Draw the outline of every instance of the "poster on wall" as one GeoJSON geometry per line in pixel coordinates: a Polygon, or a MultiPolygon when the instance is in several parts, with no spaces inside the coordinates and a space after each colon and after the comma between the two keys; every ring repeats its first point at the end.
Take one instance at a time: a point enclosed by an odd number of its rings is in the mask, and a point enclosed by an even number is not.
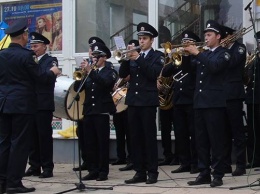
{"type": "Polygon", "coordinates": [[[2,18],[4,22],[5,22],[9,25],[17,19],[22,18],[27,18],[28,22],[29,32],[35,31],[43,35],[50,40],[50,44],[49,49],[51,51],[62,51],[62,0],[43,0],[39,1],[17,2],[13,3],[3,4],[2,18]]]}

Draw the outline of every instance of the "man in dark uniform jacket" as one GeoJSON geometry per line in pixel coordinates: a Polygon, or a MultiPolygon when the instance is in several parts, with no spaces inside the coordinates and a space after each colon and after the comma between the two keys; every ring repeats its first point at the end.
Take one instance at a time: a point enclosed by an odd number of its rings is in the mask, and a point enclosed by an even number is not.
{"type": "MultiPolygon", "coordinates": [[[[130,132],[132,155],[133,162],[136,173],[133,178],[125,181],[128,184],[142,182],[146,182],[146,184],[152,184],[157,182],[158,174],[158,159],[157,140],[156,113],[159,102],[158,92],[156,82],[164,63],[163,53],[153,50],[152,45],[154,38],[158,36],[158,33],[156,29],[147,23],[141,22],[137,27],[139,44],[141,48],[140,56],[138,51],[129,52],[128,55],[129,61],[123,61],[119,69],[119,77],[125,78],[130,74],[129,87],[126,97],[126,103],[128,106],[128,121],[130,132]]],[[[133,49],[133,46],[128,46],[128,49],[133,49]]]]}
{"type": "MultiPolygon", "coordinates": [[[[191,185],[210,184],[211,187],[221,186],[223,183],[222,179],[224,175],[225,164],[224,161],[224,151],[227,140],[225,129],[225,116],[226,98],[224,84],[226,68],[229,66],[230,56],[227,49],[220,46],[220,41],[223,36],[223,32],[221,30],[221,26],[216,22],[210,19],[206,24],[206,28],[204,31],[205,40],[210,49],[204,52],[200,52],[196,45],[190,45],[184,48],[184,50],[195,56],[196,62],[193,64],[196,68],[196,83],[194,96],[195,120],[195,132],[198,156],[198,166],[200,173],[195,181],[189,181],[188,184],[191,185]],[[210,166],[214,169],[213,180],[211,183],[210,171],[211,173],[210,166]],[[211,163],[211,153],[213,159],[211,163]]],[[[185,66],[189,60],[187,57],[183,57],[183,65],[185,66]]]]}
{"type": "MultiPolygon", "coordinates": [[[[163,70],[162,75],[166,77],[176,75],[176,79],[181,78],[179,81],[175,81],[173,89],[174,118],[174,126],[175,138],[178,150],[178,154],[181,165],[178,169],[172,171],[172,173],[179,173],[183,172],[198,173],[198,167],[197,169],[198,162],[197,153],[195,140],[194,119],[193,99],[195,87],[196,79],[195,71],[185,75],[182,69],[182,65],[180,67],[170,64],[165,66],[163,70]]],[[[201,40],[197,35],[190,31],[187,30],[182,33],[182,44],[189,43],[200,42],[201,40]]],[[[188,56],[193,60],[195,56],[188,56]]]]}
{"type": "MultiPolygon", "coordinates": [[[[5,30],[5,33],[10,35],[11,39],[11,43],[8,48],[0,52],[0,132],[0,189],[1,193],[23,193],[35,191],[35,188],[28,188],[24,187],[21,180],[24,174],[29,153],[30,143],[31,140],[30,135],[33,130],[34,114],[36,113],[37,105],[37,99],[35,87],[35,84],[38,79],[41,79],[39,66],[36,62],[36,55],[31,51],[24,48],[28,41],[28,36],[27,19],[18,19],[10,27],[5,30]]],[[[44,76],[50,76],[56,71],[55,68],[51,68],[44,76]]]]}
{"type": "MultiPolygon", "coordinates": [[[[116,80],[116,75],[113,69],[106,66],[105,65],[106,60],[111,57],[111,53],[109,49],[103,44],[99,43],[92,44],[93,52],[93,62],[97,68],[96,70],[91,70],[93,69],[87,61],[80,63],[85,70],[88,75],[87,79],[82,88],[85,92],[86,96],[84,103],[83,112],[84,117],[83,120],[84,140],[86,152],[86,156],[88,167],[89,174],[82,178],[84,180],[91,180],[104,181],[108,179],[109,167],[109,151],[110,119],[109,114],[114,114],[116,110],[112,97],[111,93],[116,80]]],[[[75,89],[77,90],[79,87],[80,81],[75,82],[75,89]]]]}
{"type": "MultiPolygon", "coordinates": [[[[53,176],[53,170],[54,166],[53,159],[53,140],[52,135],[53,131],[52,127],[53,111],[55,110],[54,99],[54,89],[57,75],[53,74],[52,73],[51,77],[45,77],[36,81],[37,105],[37,110],[34,127],[35,129],[32,134],[32,148],[29,157],[30,168],[26,171],[25,176],[39,176],[39,178],[48,178],[53,176]],[[41,174],[41,167],[43,171],[41,174]]],[[[31,48],[36,54],[41,71],[41,74],[45,74],[51,68],[54,66],[58,66],[58,62],[56,57],[53,57],[46,53],[47,49],[47,45],[51,43],[47,38],[37,32],[33,32],[29,34],[31,38],[30,45],[31,43],[31,48]]]]}
{"type": "MultiPolygon", "coordinates": [[[[76,133],[78,137],[80,145],[80,150],[82,161],[83,161],[79,169],[79,167],[77,167],[73,168],[73,171],[79,171],[80,169],[81,168],[81,170],[87,170],[88,168],[86,152],[85,148],[84,137],[83,121],[82,120],[78,120],[80,121],[77,121],[77,129],[76,133]]],[[[92,37],[90,37],[88,41],[89,45],[89,57],[87,61],[91,64],[93,63],[92,56],[92,48],[91,48],[93,44],[97,43],[101,43],[105,45],[104,41],[98,37],[94,36],[92,37]]],[[[112,66],[111,64],[113,63],[106,61],[106,64],[108,64],[108,66],[112,66]]]]}
{"type": "MultiPolygon", "coordinates": [[[[249,163],[248,168],[255,167],[260,167],[260,65],[259,67],[260,62],[259,53],[257,53],[256,58],[247,68],[247,76],[249,80],[249,81],[246,88],[246,97],[245,102],[247,106],[248,131],[247,148],[247,158],[249,163]]],[[[256,34],[258,41],[258,49],[259,51],[260,39],[260,31],[256,33],[256,34]]]]}
{"type": "MultiPolygon", "coordinates": [[[[244,129],[243,118],[243,102],[245,97],[245,93],[243,81],[243,72],[246,60],[246,49],[245,45],[235,41],[236,42],[231,42],[227,45],[222,45],[230,50],[231,56],[230,65],[226,67],[227,71],[225,88],[227,96],[226,118],[227,120],[227,130],[229,137],[229,143],[227,151],[227,167],[231,169],[231,157],[232,143],[232,139],[234,139],[234,143],[236,160],[236,168],[232,175],[234,176],[238,176],[242,175],[246,173],[245,166],[246,168],[246,138],[244,129]]],[[[227,35],[226,39],[230,38],[235,30],[232,29],[226,26],[222,26],[227,35]]]]}

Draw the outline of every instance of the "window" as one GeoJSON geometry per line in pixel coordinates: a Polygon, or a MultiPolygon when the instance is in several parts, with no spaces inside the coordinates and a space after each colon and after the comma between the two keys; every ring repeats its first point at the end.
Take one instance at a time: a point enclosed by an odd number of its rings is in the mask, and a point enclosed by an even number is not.
{"type": "Polygon", "coordinates": [[[135,34],[136,30],[136,25],[140,22],[147,22],[148,8],[148,0],[119,0],[121,1],[113,0],[87,0],[77,0],[76,3],[76,43],[75,47],[76,49],[76,53],[88,52],[88,39],[93,36],[97,36],[103,40],[106,44],[112,51],[114,48],[114,42],[113,37],[120,35],[124,38],[126,43],[133,38],[137,39],[135,34]]]}

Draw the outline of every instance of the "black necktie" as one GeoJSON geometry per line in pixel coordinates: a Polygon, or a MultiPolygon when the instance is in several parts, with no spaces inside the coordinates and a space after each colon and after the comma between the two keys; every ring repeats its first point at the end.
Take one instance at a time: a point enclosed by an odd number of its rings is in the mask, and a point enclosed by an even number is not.
{"type": "Polygon", "coordinates": [[[96,73],[98,74],[99,73],[99,69],[96,69],[96,73]]]}
{"type": "Polygon", "coordinates": [[[143,58],[145,58],[145,53],[142,53],[141,56],[143,58]]]}

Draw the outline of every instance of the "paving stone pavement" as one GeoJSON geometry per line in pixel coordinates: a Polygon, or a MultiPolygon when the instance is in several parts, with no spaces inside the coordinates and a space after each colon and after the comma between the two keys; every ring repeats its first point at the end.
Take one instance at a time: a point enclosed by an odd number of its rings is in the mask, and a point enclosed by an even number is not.
{"type": "MultiPolygon", "coordinates": [[[[125,165],[110,166],[110,172],[107,181],[83,181],[82,183],[87,188],[82,191],[81,192],[75,184],[79,182],[79,173],[72,172],[73,164],[55,164],[54,171],[54,177],[45,179],[40,179],[37,177],[25,177],[23,180],[24,185],[29,187],[32,186],[36,188],[35,194],[52,194],[74,189],[74,190],[66,193],[79,193],[102,194],[221,194],[253,194],[260,193],[260,171],[255,171],[255,169],[247,170],[247,174],[243,176],[234,177],[230,174],[226,174],[223,180],[224,183],[222,187],[212,188],[208,185],[198,186],[187,186],[187,181],[194,180],[197,174],[184,173],[172,174],[171,171],[178,168],[178,166],[165,166],[159,167],[159,175],[157,184],[148,185],[143,183],[128,185],[124,184],[124,180],[132,178],[134,174],[134,171],[126,171],[122,172],[117,169],[125,165]],[[230,190],[230,187],[244,186],[253,183],[257,186],[230,190]],[[93,189],[93,187],[97,187],[100,189],[93,189]]],[[[82,176],[86,175],[88,171],[82,171],[82,176]]]]}

